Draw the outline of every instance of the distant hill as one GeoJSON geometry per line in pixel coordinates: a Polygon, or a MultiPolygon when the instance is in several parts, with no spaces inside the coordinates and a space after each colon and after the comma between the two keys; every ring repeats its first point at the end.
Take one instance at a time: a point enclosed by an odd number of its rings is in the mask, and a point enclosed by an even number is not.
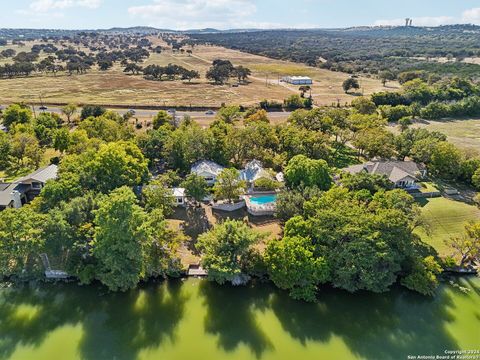
{"type": "Polygon", "coordinates": [[[353,35],[378,37],[431,35],[472,34],[480,34],[480,26],[472,25],[446,25],[448,26],[429,27],[382,26],[366,26],[345,28],[317,29],[279,29],[265,30],[252,28],[244,29],[233,29],[221,30],[213,28],[182,30],[164,29],[146,26],[126,27],[116,27],[108,29],[83,29],[73,30],[51,29],[20,29],[0,28],[0,38],[12,39],[19,38],[30,38],[53,37],[74,36],[81,32],[88,32],[130,34],[144,34],[146,35],[158,33],[206,34],[226,34],[264,32],[274,32],[283,31],[294,32],[298,31],[303,32],[308,32],[312,34],[322,34],[353,35]]]}

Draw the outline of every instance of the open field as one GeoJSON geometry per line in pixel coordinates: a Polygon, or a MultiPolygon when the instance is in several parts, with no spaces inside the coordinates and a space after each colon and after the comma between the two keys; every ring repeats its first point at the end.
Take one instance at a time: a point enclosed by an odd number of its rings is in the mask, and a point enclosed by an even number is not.
{"type": "Polygon", "coordinates": [[[445,245],[444,241],[452,237],[459,236],[463,234],[465,223],[471,220],[477,221],[480,220],[480,210],[475,206],[441,197],[439,198],[423,199],[419,201],[422,207],[422,215],[427,225],[425,229],[417,229],[416,233],[421,236],[422,240],[436,249],[440,256],[447,256],[452,255],[452,251],[445,245]]]}
{"type": "Polygon", "coordinates": [[[461,148],[468,149],[474,149],[480,152],[480,119],[467,119],[461,120],[429,121],[423,124],[415,125],[419,127],[424,127],[432,131],[438,131],[447,135],[449,141],[461,148]]]}
{"type": "MultiPolygon", "coordinates": [[[[453,143],[460,148],[473,151],[480,153],[480,119],[460,119],[454,120],[430,121],[424,120],[414,123],[411,127],[420,128],[425,128],[431,131],[438,131],[443,133],[448,136],[448,141],[453,143]]],[[[397,134],[399,133],[399,129],[397,125],[391,125],[390,128],[393,132],[397,134]]]]}
{"type": "MultiPolygon", "coordinates": [[[[156,64],[163,65],[174,63],[200,72],[202,79],[186,83],[179,81],[147,81],[140,75],[134,76],[124,74],[121,67],[117,64],[111,69],[104,72],[94,69],[83,75],[70,75],[62,73],[56,76],[50,75],[37,75],[26,78],[0,79],[0,103],[25,102],[40,102],[40,95],[45,103],[66,103],[70,102],[109,105],[152,105],[171,106],[175,105],[188,106],[219,106],[223,103],[249,105],[255,104],[264,99],[281,101],[292,94],[299,93],[298,87],[279,83],[278,78],[285,75],[307,75],[312,77],[315,83],[312,88],[312,94],[316,105],[330,105],[338,100],[342,104],[350,101],[356,96],[343,93],[342,84],[349,75],[299,64],[271,59],[214,46],[195,46],[192,56],[167,50],[160,54],[152,54],[143,65],[156,64]],[[204,76],[212,61],[216,58],[228,59],[235,65],[242,65],[252,69],[251,84],[234,87],[229,85],[217,86],[208,83],[204,76]]],[[[385,89],[377,79],[359,78],[362,92],[366,95],[376,91],[398,89],[398,84],[390,83],[385,89]]]]}

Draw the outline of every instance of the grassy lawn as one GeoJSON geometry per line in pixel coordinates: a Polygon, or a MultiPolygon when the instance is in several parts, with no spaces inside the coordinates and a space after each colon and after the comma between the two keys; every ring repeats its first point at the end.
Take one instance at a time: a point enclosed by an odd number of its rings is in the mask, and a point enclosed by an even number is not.
{"type": "Polygon", "coordinates": [[[480,152],[480,119],[463,119],[461,120],[429,121],[425,123],[413,125],[416,127],[422,127],[432,131],[438,131],[443,133],[448,136],[448,140],[460,148],[467,149],[472,149],[480,152]]]}
{"type": "Polygon", "coordinates": [[[439,191],[437,187],[431,182],[422,182],[420,191],[423,193],[428,193],[435,192],[439,191]]]}
{"type": "MultiPolygon", "coordinates": [[[[190,83],[179,81],[148,81],[141,76],[126,75],[118,64],[108,71],[100,71],[95,68],[83,75],[70,75],[63,73],[56,75],[36,75],[31,77],[0,80],[0,98],[3,103],[22,102],[39,102],[41,97],[45,103],[66,103],[70,102],[109,105],[160,105],[169,106],[178,105],[219,106],[223,103],[232,104],[253,105],[264,99],[280,101],[295,93],[299,94],[298,87],[286,85],[278,82],[279,77],[291,74],[296,75],[302,74],[311,76],[315,82],[311,90],[315,103],[321,105],[330,105],[338,99],[342,104],[354,99],[355,95],[343,93],[342,84],[349,75],[285,61],[276,60],[214,46],[195,46],[192,56],[167,50],[159,54],[152,54],[142,66],[153,64],[166,65],[170,63],[177,64],[187,68],[197,70],[203,77],[190,83]],[[252,69],[251,84],[234,87],[228,85],[216,86],[207,82],[205,75],[213,60],[218,58],[227,59],[236,65],[242,65],[252,69]]],[[[383,90],[395,90],[399,87],[392,82],[385,89],[379,80],[361,76],[359,80],[364,95],[383,90]]],[[[30,46],[34,43],[26,43],[30,46]]]]}
{"type": "Polygon", "coordinates": [[[441,256],[451,255],[451,250],[443,242],[451,237],[462,235],[465,223],[471,220],[480,221],[480,210],[475,206],[441,197],[440,198],[422,199],[418,201],[422,207],[422,214],[427,224],[427,229],[417,229],[416,233],[421,236],[422,240],[435,248],[441,256]]]}

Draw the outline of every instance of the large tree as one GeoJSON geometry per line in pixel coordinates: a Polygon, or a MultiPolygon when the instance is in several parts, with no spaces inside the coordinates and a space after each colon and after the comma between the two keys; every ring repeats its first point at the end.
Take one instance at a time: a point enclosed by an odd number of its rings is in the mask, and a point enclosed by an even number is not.
{"type": "Polygon", "coordinates": [[[239,171],[233,168],[224,169],[218,176],[217,180],[214,186],[215,199],[224,199],[233,202],[237,200],[242,193],[246,187],[245,182],[240,180],[240,175],[239,171]]]}
{"type": "Polygon", "coordinates": [[[240,283],[247,278],[242,269],[242,264],[247,258],[252,246],[262,239],[262,235],[249,228],[246,224],[240,221],[231,220],[227,220],[216,226],[208,232],[201,235],[198,240],[197,247],[202,253],[202,265],[208,272],[208,278],[221,284],[227,282],[240,283]]]}
{"type": "Polygon", "coordinates": [[[149,184],[143,187],[142,193],[145,205],[145,208],[149,211],[156,209],[166,216],[171,214],[173,212],[173,208],[175,204],[175,200],[173,196],[172,190],[169,188],[164,179],[160,178],[153,181],[149,184]]]}
{"type": "Polygon", "coordinates": [[[465,225],[465,232],[462,236],[453,237],[445,241],[446,245],[453,250],[453,256],[460,260],[459,264],[461,268],[470,262],[471,263],[480,258],[480,222],[470,222],[465,225]]]}
{"type": "Polygon", "coordinates": [[[265,254],[265,261],[267,265],[270,278],[280,288],[289,290],[292,297],[309,301],[313,301],[316,295],[317,285],[326,282],[329,277],[328,266],[324,258],[315,254],[315,247],[310,240],[299,236],[291,237],[287,236],[280,240],[269,242],[265,254]]]}
{"type": "Polygon", "coordinates": [[[19,209],[7,209],[0,212],[0,277],[8,276],[27,277],[35,273],[42,272],[42,268],[39,256],[43,249],[42,228],[44,221],[44,216],[36,213],[31,206],[26,206],[19,209]]]}
{"type": "Polygon", "coordinates": [[[289,187],[296,187],[301,185],[308,186],[316,186],[322,190],[326,190],[330,188],[332,181],[332,179],[329,173],[329,168],[326,162],[320,159],[318,160],[310,159],[303,155],[295,155],[288,163],[285,169],[285,179],[289,187]]]}
{"type": "Polygon", "coordinates": [[[20,104],[14,104],[7,107],[3,112],[3,123],[6,127],[10,127],[16,124],[23,124],[28,123],[32,121],[33,117],[32,111],[26,105],[20,104]]]}
{"type": "Polygon", "coordinates": [[[143,185],[148,179],[149,174],[148,167],[148,163],[138,147],[131,142],[112,142],[101,146],[92,159],[85,167],[85,180],[90,188],[103,192],[108,192],[118,187],[126,185],[129,186],[143,185]]]}
{"type": "Polygon", "coordinates": [[[194,173],[190,173],[186,178],[181,184],[185,189],[186,196],[193,199],[198,202],[202,201],[208,194],[208,184],[204,178],[194,173]]]}
{"type": "Polygon", "coordinates": [[[358,80],[356,78],[350,77],[343,82],[342,86],[345,93],[347,93],[352,89],[358,90],[360,87],[358,80]]]}
{"type": "MultiPolygon", "coordinates": [[[[369,191],[365,190],[354,192],[344,188],[335,187],[318,197],[313,198],[305,203],[303,216],[297,216],[286,222],[284,236],[288,238],[299,237],[309,241],[303,248],[310,249],[315,257],[325,260],[329,270],[328,282],[337,287],[350,291],[367,290],[375,292],[387,291],[392,284],[403,274],[413,275],[424,269],[410,265],[418,262],[421,256],[417,250],[418,238],[412,232],[416,222],[416,206],[413,198],[401,190],[379,191],[372,197],[369,191]]],[[[414,284],[408,281],[409,285],[416,290],[414,284]]]]}
{"type": "Polygon", "coordinates": [[[146,245],[148,240],[148,232],[144,225],[146,221],[146,214],[138,204],[134,193],[128,187],[122,187],[112,191],[110,195],[101,202],[95,218],[95,234],[93,248],[93,254],[97,262],[96,277],[111,290],[115,291],[120,290],[124,291],[135,287],[145,274],[145,266],[144,262],[146,245]]]}

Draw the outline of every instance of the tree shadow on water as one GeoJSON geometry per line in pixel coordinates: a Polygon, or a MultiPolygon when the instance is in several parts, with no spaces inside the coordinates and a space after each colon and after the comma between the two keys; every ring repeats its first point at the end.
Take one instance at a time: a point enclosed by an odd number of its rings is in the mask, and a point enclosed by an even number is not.
{"type": "Polygon", "coordinates": [[[205,332],[218,336],[218,346],[226,351],[233,351],[243,344],[248,347],[258,360],[265,351],[273,350],[273,345],[267,335],[268,329],[263,328],[257,320],[255,316],[255,310],[265,310],[268,306],[268,300],[271,294],[270,287],[263,287],[253,285],[236,287],[227,285],[219,285],[205,281],[200,286],[200,294],[205,298],[204,302],[207,308],[205,323],[205,332]]]}
{"type": "Polygon", "coordinates": [[[108,293],[104,288],[97,286],[80,287],[73,285],[40,286],[36,289],[8,289],[0,298],[0,358],[8,358],[18,346],[26,346],[39,347],[48,337],[51,332],[63,326],[80,324],[83,329],[83,335],[78,345],[79,356],[85,360],[118,359],[135,359],[141,350],[157,347],[165,340],[175,341],[176,337],[175,330],[178,322],[182,319],[187,298],[181,291],[182,281],[169,281],[162,284],[151,284],[143,286],[140,290],[134,290],[123,293],[108,293]],[[37,309],[35,315],[29,320],[15,318],[16,309],[19,304],[31,306],[37,309]]]}
{"type": "Polygon", "coordinates": [[[308,341],[327,342],[333,337],[340,337],[345,343],[352,353],[366,359],[393,360],[405,358],[410,354],[442,354],[445,349],[458,349],[456,342],[445,329],[445,324],[454,320],[447,310],[453,306],[452,299],[444,293],[438,295],[441,299],[428,298],[396,287],[389,292],[384,294],[360,292],[354,294],[334,289],[325,289],[319,293],[319,302],[315,304],[300,303],[281,294],[275,295],[272,300],[272,307],[282,326],[292,337],[304,344],[308,341]]]}
{"type": "Polygon", "coordinates": [[[79,346],[83,359],[134,359],[140,351],[160,346],[163,341],[168,340],[172,342],[176,341],[175,329],[178,323],[183,317],[187,296],[181,293],[182,282],[178,280],[170,280],[162,284],[148,284],[138,290],[133,290],[127,293],[120,293],[110,294],[106,300],[101,303],[98,310],[90,314],[84,321],[85,335],[79,346]]]}

